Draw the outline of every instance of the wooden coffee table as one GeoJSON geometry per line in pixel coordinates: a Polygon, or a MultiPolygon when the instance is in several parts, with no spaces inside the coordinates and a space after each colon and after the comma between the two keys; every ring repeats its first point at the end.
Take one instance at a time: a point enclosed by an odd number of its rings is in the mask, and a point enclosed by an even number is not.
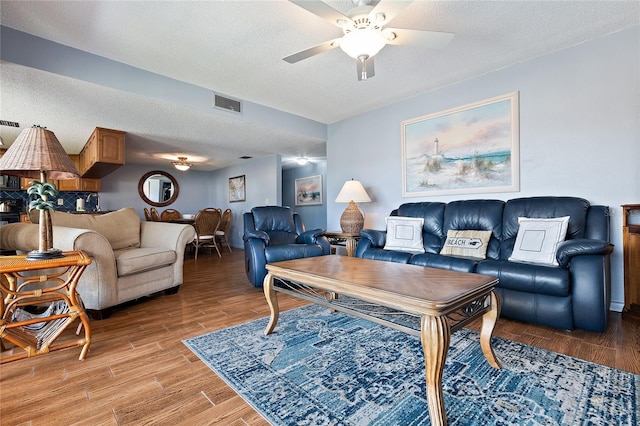
{"type": "Polygon", "coordinates": [[[500,364],[493,351],[491,344],[492,333],[499,313],[499,299],[493,288],[499,282],[496,278],[483,275],[442,270],[419,266],[333,255],[278,262],[266,265],[268,273],[264,280],[264,292],[271,311],[270,320],[265,330],[266,336],[272,332],[278,320],[279,310],[276,292],[281,292],[401,330],[420,337],[425,357],[426,391],[430,417],[433,425],[447,425],[442,388],[443,371],[450,342],[450,334],[476,318],[482,317],[480,340],[482,351],[489,364],[495,368],[500,368],[500,364]],[[419,327],[414,327],[394,319],[399,312],[417,316],[419,327]],[[385,307],[390,314],[381,313],[379,307],[385,307]]]}

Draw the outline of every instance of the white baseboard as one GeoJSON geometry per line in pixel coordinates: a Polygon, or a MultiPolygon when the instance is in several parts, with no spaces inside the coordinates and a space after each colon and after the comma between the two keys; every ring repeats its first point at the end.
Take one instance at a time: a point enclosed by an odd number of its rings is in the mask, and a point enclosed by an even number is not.
{"type": "Polygon", "coordinates": [[[610,304],[610,308],[608,308],[612,311],[619,312],[623,312],[624,306],[624,302],[615,301],[611,301],[610,304]]]}

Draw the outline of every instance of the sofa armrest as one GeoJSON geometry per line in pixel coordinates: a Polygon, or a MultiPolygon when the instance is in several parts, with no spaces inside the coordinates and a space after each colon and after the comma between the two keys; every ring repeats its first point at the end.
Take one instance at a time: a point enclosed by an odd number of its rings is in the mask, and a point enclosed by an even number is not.
{"type": "Polygon", "coordinates": [[[556,254],[556,259],[560,265],[566,268],[568,267],[572,258],[581,255],[608,255],[612,253],[614,245],[607,241],[590,239],[575,239],[562,242],[558,247],[556,254]]]}
{"type": "Polygon", "coordinates": [[[244,233],[243,239],[246,243],[247,242],[252,239],[258,239],[263,241],[265,245],[268,245],[270,238],[268,234],[264,231],[256,230],[245,230],[245,235],[244,233]]]}
{"type": "Polygon", "coordinates": [[[184,254],[186,246],[195,238],[195,229],[192,225],[163,222],[141,221],[140,226],[141,231],[140,238],[141,247],[153,247],[170,249],[176,251],[176,260],[174,264],[174,278],[173,287],[183,284],[183,272],[184,254]]]}
{"type": "Polygon", "coordinates": [[[296,243],[303,244],[316,244],[318,237],[324,236],[325,230],[321,228],[309,230],[299,235],[296,239],[296,243]]]}
{"type": "MultiPolygon", "coordinates": [[[[99,309],[117,304],[117,274],[115,258],[110,244],[104,236],[94,231],[85,229],[53,226],[53,243],[54,247],[64,251],[81,250],[85,251],[92,260],[80,278],[77,289],[87,309],[99,309]]],[[[0,233],[0,244],[3,248],[12,250],[25,251],[38,250],[39,226],[35,224],[11,224],[3,227],[0,233]]]]}
{"type": "Polygon", "coordinates": [[[377,248],[383,248],[386,243],[386,231],[375,230],[371,229],[365,229],[359,232],[361,238],[365,238],[369,240],[370,244],[370,247],[377,248]]]}
{"type": "Polygon", "coordinates": [[[195,236],[195,230],[192,225],[163,222],[140,221],[140,247],[150,247],[171,249],[176,251],[183,250],[186,244],[192,241],[195,236]]]}

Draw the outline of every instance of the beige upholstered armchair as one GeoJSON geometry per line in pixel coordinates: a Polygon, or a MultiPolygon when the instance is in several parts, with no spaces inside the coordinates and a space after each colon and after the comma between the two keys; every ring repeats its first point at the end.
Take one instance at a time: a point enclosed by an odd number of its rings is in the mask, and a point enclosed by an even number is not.
{"type": "MultiPolygon", "coordinates": [[[[141,221],[134,208],[125,208],[114,212],[96,216],[52,212],[54,246],[62,250],[84,250],[93,260],[80,279],[77,289],[90,316],[96,320],[110,316],[113,306],[161,291],[176,293],[183,281],[183,266],[185,246],[193,240],[195,233],[192,225],[141,221]]],[[[34,224],[17,223],[3,226],[0,235],[0,247],[8,250],[29,251],[38,247],[38,226],[34,224]]]]}

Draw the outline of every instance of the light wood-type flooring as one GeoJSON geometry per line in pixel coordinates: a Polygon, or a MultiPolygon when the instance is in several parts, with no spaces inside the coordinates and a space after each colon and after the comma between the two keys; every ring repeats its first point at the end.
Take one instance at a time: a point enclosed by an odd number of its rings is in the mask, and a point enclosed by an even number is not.
{"type": "MultiPolygon", "coordinates": [[[[210,424],[231,425],[265,425],[269,424],[182,344],[183,339],[269,315],[262,290],[251,286],[244,273],[244,253],[237,249],[232,253],[223,250],[222,258],[210,253],[200,253],[196,262],[190,252],[185,262],[184,283],[176,295],[158,295],[123,307],[106,320],[91,321],[93,340],[87,359],[78,362],[80,348],[71,348],[32,358],[0,365],[0,425],[198,425],[210,424]]],[[[495,335],[640,374],[640,319],[629,314],[611,313],[610,327],[606,333],[592,333],[581,331],[564,331],[502,319],[498,320],[495,335]]],[[[281,311],[297,307],[307,302],[279,294],[281,311]]],[[[470,327],[478,330],[477,322],[470,327]]]]}

